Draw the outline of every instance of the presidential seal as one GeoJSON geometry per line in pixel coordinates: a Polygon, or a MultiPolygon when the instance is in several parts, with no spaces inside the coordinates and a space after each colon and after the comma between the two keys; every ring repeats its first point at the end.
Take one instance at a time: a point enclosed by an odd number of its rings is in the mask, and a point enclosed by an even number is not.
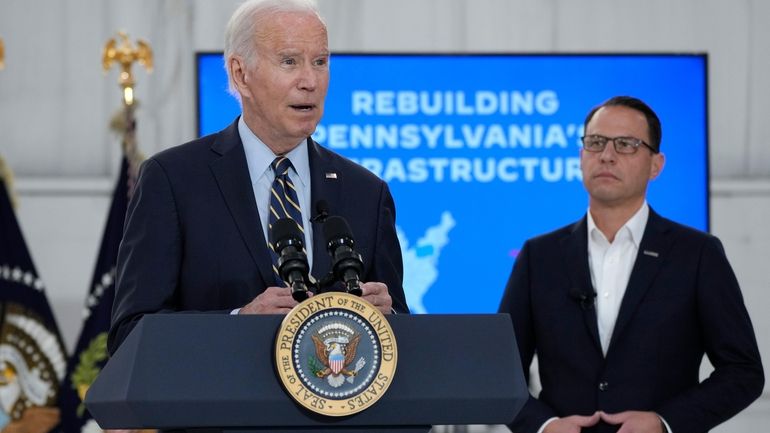
{"type": "Polygon", "coordinates": [[[392,329],[382,313],[362,298],[339,292],[317,294],[304,301],[293,309],[283,320],[276,339],[275,352],[276,368],[281,381],[288,394],[301,405],[316,413],[329,416],[346,416],[362,411],[378,401],[390,386],[394,376],[397,360],[397,348],[392,329]]]}

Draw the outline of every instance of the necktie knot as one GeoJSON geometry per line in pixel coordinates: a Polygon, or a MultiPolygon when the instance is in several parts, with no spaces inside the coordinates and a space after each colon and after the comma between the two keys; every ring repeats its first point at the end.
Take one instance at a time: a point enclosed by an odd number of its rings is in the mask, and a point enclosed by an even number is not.
{"type": "Polygon", "coordinates": [[[289,170],[292,166],[291,161],[287,157],[283,156],[278,156],[280,157],[275,158],[271,165],[275,175],[278,176],[287,175],[289,170]]]}

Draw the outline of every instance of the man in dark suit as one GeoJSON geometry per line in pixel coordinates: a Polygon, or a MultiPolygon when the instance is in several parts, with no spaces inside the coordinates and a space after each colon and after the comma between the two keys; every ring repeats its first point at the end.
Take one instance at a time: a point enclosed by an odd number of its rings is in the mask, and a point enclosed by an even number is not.
{"type": "Polygon", "coordinates": [[[650,209],[646,201],[647,183],[661,173],[665,159],[660,152],[661,128],[657,115],[642,101],[629,97],[615,97],[594,108],[586,117],[581,163],[584,185],[589,194],[589,212],[579,222],[527,241],[518,257],[499,309],[511,315],[523,365],[528,369],[537,353],[542,390],[538,397],[531,396],[510,427],[515,432],[650,432],[703,433],[738,413],[762,393],[764,376],[754,332],[736,279],[718,238],[667,220],[650,209]],[[705,353],[715,369],[708,378],[699,382],[699,368],[705,353]]]}
{"type": "Polygon", "coordinates": [[[276,168],[282,159],[289,159],[288,179],[280,178],[286,191],[281,206],[293,206],[300,211],[311,275],[320,280],[329,270],[331,260],[313,210],[325,201],[329,214],[342,216],[348,221],[365,268],[361,274],[363,297],[384,313],[408,311],[402,286],[402,259],[395,229],[395,207],[387,185],[367,170],[322,147],[309,138],[321,118],[329,80],[327,30],[315,7],[305,0],[252,0],[241,5],[231,18],[226,31],[225,56],[231,92],[241,100],[242,115],[226,130],[156,154],[143,165],[134,196],[128,208],[124,237],[119,251],[116,294],[108,346],[112,354],[144,313],[184,311],[217,311],[234,314],[284,314],[297,304],[289,288],[276,277],[268,244],[268,226],[280,170],[276,168]]]}

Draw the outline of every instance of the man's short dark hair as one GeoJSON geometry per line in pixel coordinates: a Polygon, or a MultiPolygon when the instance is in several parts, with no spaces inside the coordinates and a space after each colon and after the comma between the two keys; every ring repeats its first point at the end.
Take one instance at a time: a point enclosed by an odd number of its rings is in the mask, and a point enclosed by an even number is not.
{"type": "Polygon", "coordinates": [[[660,145],[662,137],[662,129],[660,121],[655,112],[644,102],[637,98],[629,96],[615,96],[595,107],[589,112],[584,121],[584,130],[586,130],[589,123],[593,116],[600,108],[612,106],[623,106],[640,112],[645,116],[648,126],[648,132],[650,140],[649,144],[656,152],[660,152],[660,145]]]}

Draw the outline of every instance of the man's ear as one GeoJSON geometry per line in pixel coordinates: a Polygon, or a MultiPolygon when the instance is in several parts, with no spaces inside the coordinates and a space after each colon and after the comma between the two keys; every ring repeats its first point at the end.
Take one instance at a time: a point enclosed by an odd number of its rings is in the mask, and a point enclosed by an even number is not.
{"type": "Polygon", "coordinates": [[[233,54],[228,60],[227,66],[235,88],[241,96],[250,93],[247,84],[247,72],[246,63],[242,57],[233,54]]]}
{"type": "Polygon", "coordinates": [[[665,155],[662,153],[658,153],[653,155],[651,171],[650,172],[650,180],[654,180],[659,176],[663,169],[665,164],[665,155]]]}

